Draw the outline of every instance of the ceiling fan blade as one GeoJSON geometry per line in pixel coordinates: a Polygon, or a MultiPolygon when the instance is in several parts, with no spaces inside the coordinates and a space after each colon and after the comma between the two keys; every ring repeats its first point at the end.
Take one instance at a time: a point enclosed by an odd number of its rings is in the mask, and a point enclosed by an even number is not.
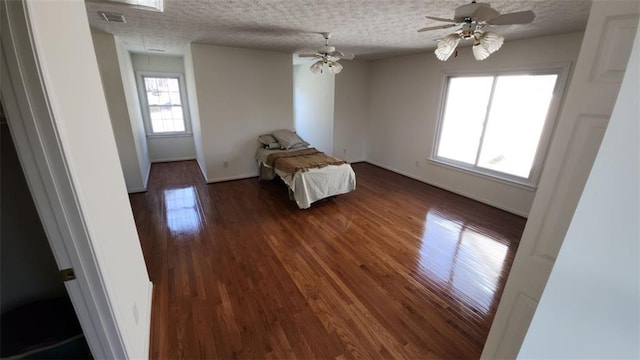
{"type": "Polygon", "coordinates": [[[444,25],[441,25],[429,27],[422,28],[416,31],[418,32],[422,32],[434,30],[450,28],[459,25],[457,24],[448,24],[444,25]]]}
{"type": "Polygon", "coordinates": [[[500,13],[494,9],[488,6],[480,6],[472,13],[471,17],[481,22],[490,20],[496,18],[500,16],[500,13]]]}
{"type": "Polygon", "coordinates": [[[499,16],[495,18],[488,20],[486,24],[493,25],[500,25],[523,24],[527,24],[532,22],[535,18],[535,13],[529,9],[528,11],[524,11],[505,14],[499,16]]]}
{"type": "Polygon", "coordinates": [[[430,16],[424,16],[427,18],[433,20],[444,22],[457,23],[457,21],[453,19],[449,19],[436,17],[430,16]]]}
{"type": "Polygon", "coordinates": [[[335,51],[330,53],[329,52],[328,56],[339,59],[351,60],[355,58],[355,55],[353,54],[348,53],[344,53],[340,51],[335,51]]]}
{"type": "Polygon", "coordinates": [[[313,53],[315,54],[298,54],[298,57],[304,58],[313,57],[317,57],[320,55],[313,53]]]}

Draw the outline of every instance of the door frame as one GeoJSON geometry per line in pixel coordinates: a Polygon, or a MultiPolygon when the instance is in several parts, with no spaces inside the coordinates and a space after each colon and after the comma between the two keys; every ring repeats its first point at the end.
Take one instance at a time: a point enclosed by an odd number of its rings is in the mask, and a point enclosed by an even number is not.
{"type": "Polygon", "coordinates": [[[49,96],[45,87],[30,25],[28,3],[21,1],[1,1],[0,6],[1,35],[0,48],[0,99],[3,103],[11,134],[32,196],[59,269],[73,268],[76,279],[64,283],[94,358],[127,358],[123,336],[120,332],[112,305],[108,297],[104,279],[100,270],[86,225],[85,215],[79,203],[72,175],[69,170],[54,116],[50,106],[49,96]]]}

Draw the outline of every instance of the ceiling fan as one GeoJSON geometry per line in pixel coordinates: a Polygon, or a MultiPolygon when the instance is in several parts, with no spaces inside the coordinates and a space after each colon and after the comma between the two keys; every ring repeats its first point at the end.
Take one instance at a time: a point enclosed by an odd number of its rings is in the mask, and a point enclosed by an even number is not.
{"type": "Polygon", "coordinates": [[[501,14],[486,3],[479,3],[474,0],[470,4],[466,4],[458,7],[454,10],[454,15],[453,19],[449,19],[430,16],[426,16],[426,18],[438,21],[450,23],[449,24],[427,27],[417,30],[420,32],[443,29],[459,26],[462,26],[455,32],[437,40],[438,46],[435,52],[438,59],[445,62],[454,52],[460,40],[473,38],[473,53],[476,60],[483,60],[502,46],[504,39],[502,35],[484,30],[489,26],[523,24],[531,23],[535,17],[535,13],[530,10],[516,12],[505,14],[501,14]]]}
{"type": "Polygon", "coordinates": [[[310,57],[318,60],[310,66],[310,70],[314,73],[323,73],[324,66],[326,66],[331,74],[337,74],[342,71],[343,67],[338,61],[342,59],[347,60],[351,60],[355,58],[355,55],[341,52],[336,50],[334,46],[329,46],[329,40],[331,37],[331,33],[325,32],[321,33],[325,40],[325,45],[321,47],[313,53],[305,53],[297,55],[302,58],[310,57]]]}

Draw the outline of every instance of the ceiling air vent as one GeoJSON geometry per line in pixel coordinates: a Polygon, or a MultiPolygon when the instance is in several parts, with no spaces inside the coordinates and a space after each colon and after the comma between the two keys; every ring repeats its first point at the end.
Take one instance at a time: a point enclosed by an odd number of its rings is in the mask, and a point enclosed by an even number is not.
{"type": "Polygon", "coordinates": [[[122,14],[106,12],[101,11],[97,13],[99,13],[105,21],[110,22],[122,23],[126,23],[126,19],[125,18],[122,14]]]}

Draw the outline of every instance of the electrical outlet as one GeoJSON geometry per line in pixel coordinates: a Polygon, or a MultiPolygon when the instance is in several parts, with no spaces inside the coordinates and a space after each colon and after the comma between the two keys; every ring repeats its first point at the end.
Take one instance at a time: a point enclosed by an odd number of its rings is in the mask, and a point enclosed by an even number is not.
{"type": "Polygon", "coordinates": [[[223,166],[225,167],[223,168],[228,168],[228,161],[224,161],[223,166]]]}
{"type": "Polygon", "coordinates": [[[415,163],[416,168],[417,167],[419,167],[419,163],[421,162],[417,161],[415,163]]]}
{"type": "Polygon", "coordinates": [[[347,149],[345,148],[343,148],[343,155],[346,155],[347,151],[347,149]]]}

